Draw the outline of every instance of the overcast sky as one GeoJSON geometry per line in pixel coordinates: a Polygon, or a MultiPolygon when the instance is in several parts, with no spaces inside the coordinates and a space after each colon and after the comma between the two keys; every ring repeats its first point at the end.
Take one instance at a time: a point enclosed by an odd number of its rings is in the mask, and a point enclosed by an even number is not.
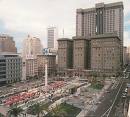
{"type": "MultiPolygon", "coordinates": [[[[59,31],[59,37],[62,37],[62,31],[64,27],[65,36],[70,38],[75,35],[76,19],[76,9],[79,8],[85,8],[94,7],[95,3],[103,2],[106,3],[116,2],[122,0],[0,0],[0,33],[6,33],[14,37],[14,39],[16,42],[16,46],[17,46],[19,50],[22,46],[22,40],[26,38],[28,34],[35,36],[40,38],[44,47],[46,47],[47,33],[46,27],[51,26],[57,26],[59,31]]],[[[125,45],[130,46],[130,0],[123,0],[124,4],[124,15],[125,17],[124,22],[124,41],[125,45]]]]}

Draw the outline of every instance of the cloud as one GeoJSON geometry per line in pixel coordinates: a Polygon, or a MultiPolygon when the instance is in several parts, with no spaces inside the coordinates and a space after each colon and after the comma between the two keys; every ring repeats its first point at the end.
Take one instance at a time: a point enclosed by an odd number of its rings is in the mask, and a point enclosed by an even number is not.
{"type": "Polygon", "coordinates": [[[130,33],[127,31],[125,31],[124,34],[124,46],[128,46],[126,47],[130,46],[130,33]]]}
{"type": "MultiPolygon", "coordinates": [[[[40,37],[45,48],[46,46],[47,33],[46,28],[49,26],[57,26],[59,30],[59,36],[62,37],[62,31],[64,27],[65,32],[65,36],[71,38],[74,34],[75,36],[76,16],[76,9],[79,8],[83,8],[94,7],[95,5],[95,3],[102,2],[107,3],[121,1],[119,0],[1,0],[0,3],[0,22],[2,22],[5,24],[3,25],[2,25],[5,32],[13,35],[15,39],[18,44],[17,45],[19,46],[21,41],[17,41],[20,40],[22,40],[27,36],[25,35],[30,34],[34,36],[40,37]]],[[[130,10],[129,8],[130,0],[123,0],[125,9],[125,17],[129,15],[130,10]]],[[[125,33],[125,37],[129,36],[125,33]]],[[[0,31],[3,32],[3,31],[0,27],[0,31]]],[[[128,21],[130,21],[130,18],[128,18],[128,21]]]]}

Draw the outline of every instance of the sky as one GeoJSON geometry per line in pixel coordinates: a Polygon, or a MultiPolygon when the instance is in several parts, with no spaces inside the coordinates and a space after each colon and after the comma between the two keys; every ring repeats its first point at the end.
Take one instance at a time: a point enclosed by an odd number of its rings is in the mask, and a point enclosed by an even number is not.
{"type": "MultiPolygon", "coordinates": [[[[58,27],[59,37],[63,37],[62,33],[64,28],[64,37],[66,37],[70,38],[75,35],[76,29],[76,9],[79,8],[87,8],[94,7],[96,3],[102,2],[107,3],[122,1],[120,0],[0,0],[0,33],[3,34],[8,34],[14,37],[14,39],[16,43],[16,47],[17,47],[19,51],[22,47],[22,43],[23,39],[26,39],[28,34],[29,35],[34,36],[40,38],[43,46],[46,47],[47,39],[47,27],[50,26],[54,26],[58,27]]],[[[130,0],[121,0],[123,1],[124,5],[124,45],[126,46],[130,46],[130,0]]]]}

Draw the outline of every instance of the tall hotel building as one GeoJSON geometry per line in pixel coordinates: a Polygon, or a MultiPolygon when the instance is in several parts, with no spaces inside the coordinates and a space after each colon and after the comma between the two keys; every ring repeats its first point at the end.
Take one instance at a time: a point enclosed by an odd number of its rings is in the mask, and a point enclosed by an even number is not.
{"type": "Polygon", "coordinates": [[[52,49],[57,49],[58,48],[57,45],[58,33],[58,29],[55,27],[48,27],[47,30],[47,39],[48,37],[47,44],[47,48],[52,49]]]}
{"type": "Polygon", "coordinates": [[[73,40],[71,39],[65,38],[61,38],[59,39],[58,40],[58,71],[61,76],[63,76],[67,74],[66,71],[66,70],[74,68],[73,67],[73,40]]]}
{"type": "Polygon", "coordinates": [[[108,4],[100,3],[96,4],[94,8],[82,9],[77,9],[76,24],[76,35],[79,36],[84,36],[88,38],[89,37],[94,36],[99,34],[110,33],[117,33],[121,41],[121,60],[123,63],[123,25],[124,27],[123,21],[124,23],[123,3],[121,2],[115,2],[117,3],[112,3],[108,4]]]}

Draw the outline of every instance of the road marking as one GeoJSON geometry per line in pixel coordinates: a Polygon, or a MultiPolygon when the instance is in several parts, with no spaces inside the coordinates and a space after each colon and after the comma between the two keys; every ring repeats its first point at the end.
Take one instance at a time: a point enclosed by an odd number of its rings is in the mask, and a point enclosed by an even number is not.
{"type": "MultiPolygon", "coordinates": [[[[107,117],[109,117],[109,115],[116,100],[119,93],[123,84],[123,81],[116,95],[116,96],[112,104],[105,112],[105,113],[103,113],[101,117],[104,117],[107,114],[107,117]],[[108,113],[108,114],[107,113],[108,113]]],[[[119,84],[118,85],[119,85],[119,84]]]]}

